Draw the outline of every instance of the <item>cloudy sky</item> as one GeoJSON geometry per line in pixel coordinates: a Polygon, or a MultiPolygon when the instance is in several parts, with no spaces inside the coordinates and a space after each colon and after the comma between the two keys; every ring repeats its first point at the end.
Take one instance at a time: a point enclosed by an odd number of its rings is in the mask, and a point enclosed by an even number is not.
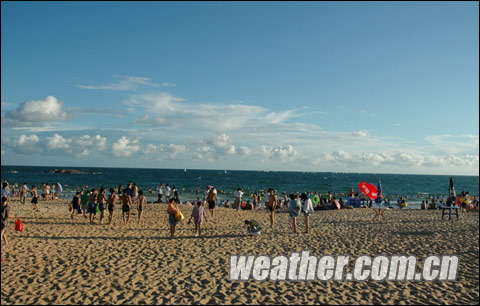
{"type": "Polygon", "coordinates": [[[1,165],[25,165],[270,170],[479,175],[479,8],[477,2],[345,3],[313,3],[291,2],[265,3],[71,2],[1,2],[1,165]]]}

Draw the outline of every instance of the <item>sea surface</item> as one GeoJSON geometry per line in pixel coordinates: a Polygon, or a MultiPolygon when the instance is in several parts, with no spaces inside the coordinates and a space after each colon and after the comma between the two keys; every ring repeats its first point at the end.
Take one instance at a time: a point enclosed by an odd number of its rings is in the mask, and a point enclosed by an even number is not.
{"type": "MultiPolygon", "coordinates": [[[[219,191],[219,200],[234,199],[233,192],[240,187],[246,191],[245,201],[251,193],[273,188],[279,192],[317,192],[324,194],[330,192],[347,199],[344,195],[351,189],[359,191],[357,184],[362,181],[370,182],[375,185],[381,180],[383,195],[391,197],[391,205],[395,204],[398,196],[408,196],[408,208],[419,208],[421,201],[428,197],[438,197],[447,195],[450,176],[440,175],[420,175],[320,172],[298,172],[215,170],[169,169],[102,168],[94,168],[78,167],[74,168],[64,167],[60,168],[48,167],[14,166],[1,166],[1,180],[7,179],[10,184],[17,182],[19,186],[25,181],[29,187],[33,185],[40,186],[43,182],[51,184],[58,182],[62,184],[64,189],[62,196],[69,198],[73,196],[76,190],[86,185],[90,188],[126,186],[130,180],[137,184],[147,197],[148,201],[155,201],[157,197],[156,187],[161,183],[176,187],[179,191],[181,200],[192,200],[202,196],[207,185],[214,185],[219,191]],[[82,173],[51,173],[56,169],[73,169],[78,170],[82,173]]],[[[479,194],[479,176],[452,176],[457,193],[464,191],[469,191],[471,196],[479,194]]]]}

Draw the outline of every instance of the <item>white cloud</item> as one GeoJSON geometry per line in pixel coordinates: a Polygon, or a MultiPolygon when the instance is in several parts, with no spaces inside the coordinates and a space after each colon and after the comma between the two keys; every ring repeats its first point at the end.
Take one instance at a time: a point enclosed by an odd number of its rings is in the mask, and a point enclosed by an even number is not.
{"type": "Polygon", "coordinates": [[[122,76],[118,82],[98,85],[77,85],[78,88],[94,90],[124,91],[135,90],[141,87],[147,86],[152,87],[157,87],[162,86],[158,84],[152,83],[150,78],[145,77],[133,76],[122,76]]]}
{"type": "Polygon", "coordinates": [[[287,162],[292,161],[300,155],[298,151],[291,145],[287,145],[283,146],[275,146],[271,147],[263,146],[261,148],[261,152],[265,158],[265,160],[272,159],[280,160],[282,162],[287,162]]]}
{"type": "Polygon", "coordinates": [[[70,147],[71,139],[66,139],[62,136],[58,134],[54,134],[54,135],[47,137],[46,148],[49,150],[60,150],[69,151],[70,147]]]}
{"type": "MultiPolygon", "coordinates": [[[[228,131],[234,129],[239,129],[247,127],[256,122],[265,122],[267,115],[267,109],[262,107],[242,104],[223,104],[201,103],[191,103],[182,98],[179,98],[167,93],[160,93],[162,94],[137,96],[125,102],[128,105],[135,105],[140,107],[146,111],[148,118],[144,114],[133,122],[156,126],[161,126],[173,130],[177,130],[181,128],[185,128],[185,123],[194,130],[205,129],[212,131],[228,131]]],[[[268,118],[273,122],[279,122],[289,117],[288,110],[287,112],[273,115],[271,113],[268,118]]]]}
{"type": "MultiPolygon", "coordinates": [[[[17,121],[17,126],[38,126],[38,122],[48,122],[62,120],[67,120],[67,113],[62,110],[62,103],[57,100],[54,96],[48,96],[43,100],[37,100],[21,103],[20,106],[6,113],[6,119],[17,121]]],[[[15,122],[10,122],[11,125],[15,125],[15,122]]]]}
{"type": "Polygon", "coordinates": [[[24,154],[29,154],[41,152],[41,148],[38,146],[40,139],[37,135],[31,135],[27,136],[22,134],[12,139],[8,138],[2,137],[2,139],[6,146],[12,150],[17,153],[24,154]]]}
{"type": "Polygon", "coordinates": [[[165,157],[169,157],[171,159],[177,158],[180,155],[186,152],[187,150],[186,146],[182,145],[172,144],[167,144],[169,145],[162,144],[158,146],[153,144],[148,144],[143,150],[143,154],[147,156],[152,155],[156,155],[157,159],[162,160],[160,159],[165,159],[165,157]]]}
{"type": "Polygon", "coordinates": [[[83,136],[76,138],[72,139],[74,143],[77,148],[82,150],[93,149],[97,150],[102,151],[106,150],[106,146],[107,138],[99,135],[93,136],[87,135],[83,135],[83,136]]]}
{"type": "Polygon", "coordinates": [[[240,146],[238,149],[238,154],[241,156],[248,156],[252,154],[252,150],[249,147],[245,146],[240,146]]]}
{"type": "Polygon", "coordinates": [[[167,87],[176,87],[176,84],[168,82],[164,82],[163,84],[162,82],[162,86],[167,87]]]}
{"type": "Polygon", "coordinates": [[[130,140],[127,136],[123,136],[115,142],[112,146],[112,151],[114,156],[119,157],[131,157],[133,153],[134,153],[140,150],[140,146],[138,144],[138,140],[130,140]]]}
{"type": "Polygon", "coordinates": [[[368,136],[367,132],[363,131],[356,131],[352,133],[353,136],[360,137],[366,137],[368,136]]]}

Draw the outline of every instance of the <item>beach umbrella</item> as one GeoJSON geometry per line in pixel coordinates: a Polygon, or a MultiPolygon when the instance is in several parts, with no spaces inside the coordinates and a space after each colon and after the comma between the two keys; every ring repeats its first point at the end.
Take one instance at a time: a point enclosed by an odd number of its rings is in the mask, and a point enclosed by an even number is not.
{"type": "Polygon", "coordinates": [[[375,202],[380,205],[382,203],[383,197],[381,185],[381,183],[379,180],[377,187],[377,197],[375,198],[375,202]]]}
{"type": "Polygon", "coordinates": [[[362,193],[366,195],[369,199],[374,200],[377,198],[377,187],[374,187],[376,186],[372,184],[367,182],[360,182],[359,184],[358,182],[358,187],[362,193]]]}

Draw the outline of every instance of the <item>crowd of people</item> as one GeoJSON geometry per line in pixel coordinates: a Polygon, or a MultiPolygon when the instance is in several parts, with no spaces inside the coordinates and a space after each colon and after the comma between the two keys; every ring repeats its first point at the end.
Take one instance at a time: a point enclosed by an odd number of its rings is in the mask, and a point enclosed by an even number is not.
{"type": "MultiPolygon", "coordinates": [[[[241,210],[256,210],[263,207],[268,211],[270,228],[275,226],[275,212],[287,211],[291,219],[290,230],[294,233],[298,233],[297,219],[302,212],[304,216],[304,233],[309,233],[310,228],[309,219],[315,211],[321,210],[365,208],[372,207],[373,202],[351,189],[346,200],[331,193],[321,194],[317,192],[293,193],[288,194],[284,191],[280,196],[273,188],[267,189],[261,198],[262,191],[249,194],[252,200],[242,201],[246,193],[241,187],[233,192],[234,199],[232,204],[229,199],[219,202],[217,189],[211,185],[205,188],[202,198],[197,188],[197,199],[192,201],[183,201],[184,204],[194,206],[188,223],[194,222],[196,236],[201,235],[202,224],[207,221],[207,208],[210,213],[210,218],[214,218],[215,208],[219,206],[241,210]]],[[[129,182],[125,187],[121,185],[115,188],[109,188],[108,193],[105,187],[89,189],[86,185],[77,191],[70,204],[70,217],[73,219],[80,215],[89,220],[91,224],[95,223],[98,216],[98,224],[112,225],[117,205],[121,206],[123,224],[128,224],[132,214],[137,213],[137,224],[141,224],[144,213],[147,208],[147,199],[144,194],[135,183],[129,182]]],[[[24,182],[19,189],[17,184],[9,185],[6,179],[2,184],[2,239],[7,243],[5,232],[5,226],[9,211],[8,204],[11,196],[19,198],[21,204],[25,204],[27,196],[30,192],[32,206],[36,212],[40,211],[39,199],[46,201],[59,198],[62,188],[59,183],[51,184],[42,183],[40,196],[35,185],[30,188],[24,182]]],[[[178,206],[181,202],[177,188],[163,183],[157,187],[158,197],[154,203],[166,203],[171,237],[175,235],[176,225],[184,218],[178,206]]],[[[471,201],[468,192],[463,192],[454,199],[440,199],[438,205],[433,197],[430,202],[422,201],[421,209],[432,209],[452,205],[456,205],[464,209],[471,209],[478,208],[478,200],[475,196],[471,201]]],[[[255,220],[246,220],[249,234],[259,234],[261,227],[259,222],[255,220]]],[[[400,207],[404,198],[399,196],[397,203],[400,207]]],[[[385,204],[389,204],[389,198],[384,198],[385,204]]],[[[149,189],[150,195],[153,190],[149,189]]]]}

